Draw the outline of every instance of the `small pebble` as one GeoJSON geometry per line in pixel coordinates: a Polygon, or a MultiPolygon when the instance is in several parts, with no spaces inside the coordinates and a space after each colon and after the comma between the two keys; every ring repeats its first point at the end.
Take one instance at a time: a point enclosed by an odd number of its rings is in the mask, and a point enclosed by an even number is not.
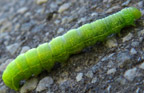
{"type": "Polygon", "coordinates": [[[29,9],[26,7],[22,7],[24,8],[20,8],[17,12],[18,13],[23,14],[29,9]]]}
{"type": "Polygon", "coordinates": [[[140,46],[139,45],[139,42],[135,41],[136,42],[132,42],[131,46],[136,47],[140,46]]]}
{"type": "Polygon", "coordinates": [[[21,90],[20,88],[20,93],[27,93],[35,89],[37,85],[38,81],[38,79],[37,78],[33,78],[29,80],[22,86],[21,90]]]}
{"type": "Polygon", "coordinates": [[[58,5],[55,3],[51,3],[50,5],[50,9],[54,9],[53,10],[57,9],[58,5]]]}
{"type": "Polygon", "coordinates": [[[93,72],[92,71],[88,71],[85,75],[90,78],[94,77],[93,76],[93,72]]]}
{"type": "Polygon", "coordinates": [[[137,52],[133,47],[130,51],[130,52],[132,55],[137,54],[137,52]]]}
{"type": "Polygon", "coordinates": [[[47,2],[49,0],[38,0],[35,2],[39,5],[40,5],[47,2]]]}
{"type": "Polygon", "coordinates": [[[10,22],[6,22],[5,25],[2,26],[0,30],[0,33],[6,32],[10,32],[12,29],[12,23],[10,22]]]}
{"type": "Polygon", "coordinates": [[[92,79],[91,83],[96,83],[98,79],[96,78],[98,77],[96,77],[92,79]]]}
{"type": "Polygon", "coordinates": [[[11,53],[9,54],[13,55],[17,52],[20,47],[21,44],[19,43],[15,43],[13,44],[12,44],[6,47],[6,49],[11,53]]]}
{"type": "Polygon", "coordinates": [[[137,68],[133,68],[128,70],[124,73],[124,76],[127,80],[132,81],[133,81],[137,74],[137,68]]]}
{"type": "Polygon", "coordinates": [[[141,9],[144,5],[144,1],[143,0],[137,3],[140,8],[141,6],[141,9]]]}
{"type": "Polygon", "coordinates": [[[110,8],[105,12],[107,13],[111,13],[115,10],[121,9],[120,8],[120,6],[118,5],[116,6],[114,6],[110,8]]]}
{"type": "Polygon", "coordinates": [[[78,73],[76,77],[77,82],[81,81],[82,77],[83,77],[83,73],[78,73]]]}
{"type": "Polygon", "coordinates": [[[90,15],[93,17],[97,17],[98,15],[99,14],[95,12],[90,15]]]}
{"type": "Polygon", "coordinates": [[[110,48],[117,47],[118,46],[117,42],[115,38],[111,39],[108,39],[106,43],[106,47],[107,46],[110,48]]]}
{"type": "Polygon", "coordinates": [[[139,68],[144,69],[144,61],[143,63],[139,65],[139,68]]]}
{"type": "Polygon", "coordinates": [[[139,37],[143,37],[144,35],[144,29],[140,31],[137,32],[139,33],[137,33],[139,37]]]}
{"type": "Polygon", "coordinates": [[[57,32],[57,34],[61,34],[65,31],[64,30],[63,28],[59,28],[57,32]]]}
{"type": "Polygon", "coordinates": [[[107,74],[114,74],[116,72],[116,68],[111,68],[113,69],[109,69],[107,72],[107,74]]]}
{"type": "Polygon", "coordinates": [[[54,21],[55,25],[59,25],[60,24],[60,20],[56,20],[54,21]]]}
{"type": "Polygon", "coordinates": [[[66,3],[62,5],[59,7],[59,8],[58,12],[61,13],[68,9],[70,7],[70,3],[66,3]]]}
{"type": "Polygon", "coordinates": [[[132,58],[130,54],[127,52],[121,52],[117,54],[117,59],[116,59],[118,63],[118,66],[122,68],[127,64],[130,64],[132,58]]]}
{"type": "Polygon", "coordinates": [[[24,53],[30,49],[30,47],[29,46],[26,46],[22,47],[22,49],[20,53],[24,53]]]}
{"type": "Polygon", "coordinates": [[[127,2],[122,3],[122,6],[128,6],[128,4],[132,1],[130,0],[125,1],[127,2]]]}
{"type": "Polygon", "coordinates": [[[78,21],[78,23],[82,23],[86,22],[86,17],[82,17],[84,18],[80,18],[78,21]]]}
{"type": "Polygon", "coordinates": [[[48,76],[44,78],[40,80],[40,81],[36,89],[37,92],[40,92],[46,89],[52,85],[54,81],[53,80],[51,77],[48,76]]]}
{"type": "Polygon", "coordinates": [[[133,36],[130,32],[128,35],[126,35],[123,39],[122,37],[122,42],[125,42],[130,40],[133,36]]]}

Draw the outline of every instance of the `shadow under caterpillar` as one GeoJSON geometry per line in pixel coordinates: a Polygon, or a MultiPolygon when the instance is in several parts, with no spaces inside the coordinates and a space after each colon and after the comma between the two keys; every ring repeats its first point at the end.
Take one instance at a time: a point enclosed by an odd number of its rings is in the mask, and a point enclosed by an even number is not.
{"type": "Polygon", "coordinates": [[[133,7],[129,7],[129,8],[122,9],[122,10],[114,14],[109,16],[102,19],[97,20],[91,23],[88,23],[76,29],[73,29],[61,36],[59,36],[53,39],[48,43],[43,43],[45,44],[40,45],[36,48],[31,49],[25,53],[18,56],[17,56],[15,60],[14,60],[10,63],[9,64],[3,73],[2,78],[5,84],[12,89],[17,90],[15,91],[19,90],[20,86],[19,84],[21,80],[26,80],[30,78],[33,75],[37,76],[39,74],[44,70],[50,71],[53,66],[54,66],[55,62],[64,62],[68,59],[71,54],[75,54],[82,50],[84,48],[88,46],[94,45],[97,41],[102,41],[111,34],[120,32],[120,31],[123,27],[131,25],[135,25],[134,22],[137,19],[141,17],[141,13],[138,9],[133,7]]]}

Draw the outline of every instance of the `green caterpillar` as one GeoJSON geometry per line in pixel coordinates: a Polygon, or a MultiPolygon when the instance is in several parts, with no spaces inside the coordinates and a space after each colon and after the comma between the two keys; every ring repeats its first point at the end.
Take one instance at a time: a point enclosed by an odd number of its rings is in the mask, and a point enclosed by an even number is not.
{"type": "Polygon", "coordinates": [[[94,45],[97,41],[102,41],[108,36],[114,33],[118,33],[123,27],[131,25],[134,25],[134,21],[139,18],[141,17],[141,13],[138,9],[133,7],[129,7],[129,8],[122,9],[122,10],[114,14],[102,19],[97,20],[91,23],[86,24],[76,29],[73,29],[69,31],[65,34],[61,36],[59,36],[53,39],[48,43],[43,43],[45,44],[40,45],[36,48],[34,48],[28,51],[27,52],[16,57],[16,59],[11,62],[7,67],[3,73],[2,79],[7,86],[17,91],[18,89],[19,91],[20,86],[19,84],[21,80],[25,80],[29,78],[33,75],[36,76],[42,72],[44,70],[50,71],[53,66],[54,66],[55,62],[64,62],[68,59],[71,54],[75,54],[79,52],[84,48],[88,46],[94,45]]]}

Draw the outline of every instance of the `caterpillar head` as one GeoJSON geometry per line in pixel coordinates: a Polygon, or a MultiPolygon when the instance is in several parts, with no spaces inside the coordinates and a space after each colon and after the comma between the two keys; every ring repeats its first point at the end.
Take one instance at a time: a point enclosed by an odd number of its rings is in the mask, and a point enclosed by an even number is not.
{"type": "Polygon", "coordinates": [[[138,9],[134,7],[129,7],[131,8],[128,8],[132,13],[134,15],[135,19],[139,19],[140,18],[142,14],[141,13],[138,9]]]}

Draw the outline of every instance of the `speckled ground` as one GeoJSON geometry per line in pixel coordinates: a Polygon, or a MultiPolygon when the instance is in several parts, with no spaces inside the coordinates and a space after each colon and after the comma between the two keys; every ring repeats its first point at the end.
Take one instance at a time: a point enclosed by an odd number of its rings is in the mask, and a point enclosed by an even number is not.
{"type": "MultiPolygon", "coordinates": [[[[113,35],[104,42],[99,42],[93,46],[86,48],[81,52],[79,54],[73,55],[70,57],[66,64],[61,65],[57,63],[51,73],[43,72],[37,77],[33,77],[23,85],[19,92],[24,93],[144,93],[144,50],[143,46],[144,36],[144,15],[138,20],[136,22],[136,27],[128,27],[123,29],[120,34],[113,35]]],[[[48,2],[41,5],[36,4],[35,0],[0,0],[0,77],[2,77],[2,73],[9,62],[15,58],[18,54],[23,53],[29,49],[36,47],[45,42],[49,42],[53,38],[66,33],[69,29],[76,28],[86,23],[94,21],[97,19],[102,18],[124,8],[125,7],[132,6],[136,7],[141,10],[142,14],[144,14],[144,0],[48,0],[48,2]]],[[[5,86],[1,78],[0,79],[0,93],[16,93],[15,91],[10,89],[5,86]]]]}

